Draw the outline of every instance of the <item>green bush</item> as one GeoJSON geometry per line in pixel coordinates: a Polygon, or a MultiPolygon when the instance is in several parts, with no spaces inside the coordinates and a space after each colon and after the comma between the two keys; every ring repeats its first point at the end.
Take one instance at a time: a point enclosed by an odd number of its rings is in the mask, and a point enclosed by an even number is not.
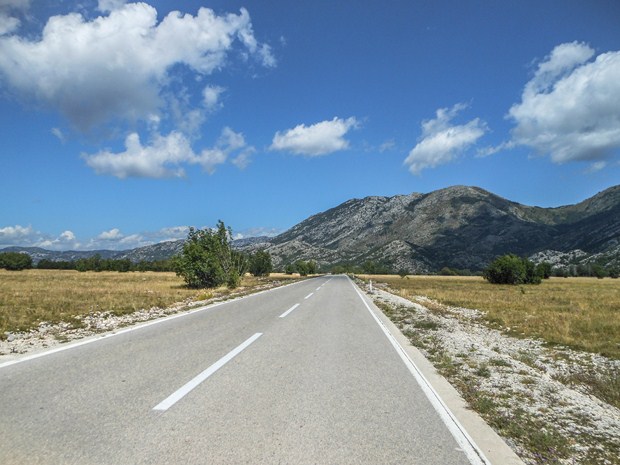
{"type": "Polygon", "coordinates": [[[232,231],[219,220],[217,230],[206,229],[202,230],[190,228],[182,253],[173,260],[174,271],[185,280],[187,286],[193,288],[216,287],[226,284],[230,288],[237,287],[248,266],[247,258],[241,253],[232,249],[231,244],[232,231]]]}
{"type": "Polygon", "coordinates": [[[14,252],[5,252],[0,254],[0,267],[10,271],[19,271],[32,268],[33,265],[32,258],[28,255],[24,253],[14,252]]]}
{"type": "Polygon", "coordinates": [[[519,257],[513,254],[508,254],[497,258],[483,271],[483,278],[493,284],[508,284],[512,285],[525,284],[540,284],[542,278],[534,263],[525,258],[519,257]]]}

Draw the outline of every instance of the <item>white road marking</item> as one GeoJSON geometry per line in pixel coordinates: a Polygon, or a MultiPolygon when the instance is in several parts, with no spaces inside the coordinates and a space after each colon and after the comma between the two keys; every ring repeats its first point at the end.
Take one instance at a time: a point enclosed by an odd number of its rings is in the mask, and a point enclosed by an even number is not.
{"type": "Polygon", "coordinates": [[[313,292],[309,294],[303,299],[305,300],[310,298],[314,293],[313,292]]]}
{"type": "Polygon", "coordinates": [[[316,288],[316,291],[320,290],[322,286],[320,286],[316,288]]]}
{"type": "Polygon", "coordinates": [[[213,374],[254,342],[260,337],[262,336],[262,333],[257,333],[238,346],[201,373],[154,407],[153,410],[160,411],[166,411],[172,406],[213,374]]]}
{"type": "Polygon", "coordinates": [[[378,324],[409,370],[412,374],[438,414],[467,457],[472,465],[491,465],[488,460],[446,405],[435,390],[403,348],[379,318],[374,313],[357,287],[349,278],[351,284],[373,318],[378,324]]]}
{"type": "Polygon", "coordinates": [[[284,318],[298,307],[301,304],[297,303],[288,310],[281,315],[280,316],[279,318],[284,318]]]}

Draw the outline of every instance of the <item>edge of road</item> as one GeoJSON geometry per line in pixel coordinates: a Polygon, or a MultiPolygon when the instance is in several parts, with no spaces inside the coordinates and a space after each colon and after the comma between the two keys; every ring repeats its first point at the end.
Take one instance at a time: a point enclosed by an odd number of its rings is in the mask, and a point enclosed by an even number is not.
{"type": "Polygon", "coordinates": [[[458,423],[470,437],[474,444],[483,454],[487,462],[493,465],[526,465],[507,444],[475,411],[471,410],[455,388],[442,376],[417,348],[412,345],[408,339],[388,317],[377,307],[364,289],[360,288],[354,281],[349,280],[360,293],[369,308],[400,347],[403,352],[422,376],[423,380],[440,399],[447,409],[449,414],[456,419],[458,423]]]}

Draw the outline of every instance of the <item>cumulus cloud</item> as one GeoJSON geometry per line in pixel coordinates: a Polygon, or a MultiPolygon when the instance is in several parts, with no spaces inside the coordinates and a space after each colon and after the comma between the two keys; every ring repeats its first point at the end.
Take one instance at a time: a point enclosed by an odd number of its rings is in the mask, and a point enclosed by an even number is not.
{"type": "Polygon", "coordinates": [[[593,170],[601,169],[605,165],[601,163],[611,158],[620,146],[620,51],[603,53],[595,57],[595,51],[586,44],[573,42],[559,45],[540,63],[534,76],[524,87],[521,102],[510,107],[508,117],[517,124],[512,131],[511,145],[529,146],[542,155],[549,155],[554,162],[589,161],[594,163],[593,170]]]}
{"type": "Polygon", "coordinates": [[[486,124],[478,118],[474,119],[463,125],[452,125],[452,121],[458,113],[468,106],[464,104],[458,104],[451,108],[444,108],[436,110],[436,118],[424,121],[422,125],[422,135],[418,143],[410,152],[404,162],[413,174],[420,174],[422,170],[451,162],[461,153],[474,144],[487,132],[486,124]]]}
{"type": "Polygon", "coordinates": [[[98,237],[98,239],[105,240],[115,240],[120,239],[124,237],[123,235],[118,228],[114,228],[110,230],[102,232],[98,237]]]}
{"type": "Polygon", "coordinates": [[[8,226],[0,228],[0,248],[11,246],[32,247],[40,247],[55,250],[77,249],[81,246],[75,235],[72,231],[66,230],[57,236],[46,234],[36,230],[31,226],[26,226],[16,225],[14,226],[8,226]]]}
{"type": "Polygon", "coordinates": [[[308,126],[301,124],[291,129],[282,132],[276,132],[270,150],[287,151],[299,155],[316,156],[320,156],[347,149],[349,147],[349,143],[344,137],[350,130],[358,126],[357,118],[352,117],[345,119],[335,117],[331,120],[324,121],[308,126]]]}
{"type": "Polygon", "coordinates": [[[20,225],[16,225],[14,226],[8,226],[0,228],[0,245],[4,246],[17,245],[22,241],[27,240],[37,233],[29,226],[25,227],[20,225]]]}
{"type": "Polygon", "coordinates": [[[166,136],[156,135],[150,145],[142,145],[139,135],[135,132],[128,135],[125,141],[125,152],[115,153],[105,150],[92,155],[83,155],[87,165],[94,169],[97,174],[107,174],[123,179],[129,177],[166,178],[167,177],[181,177],[186,172],[181,168],[175,168],[180,164],[194,158],[194,153],[187,138],[179,132],[175,131],[166,136]]]}
{"type": "MultiPolygon", "coordinates": [[[[173,11],[158,22],[156,9],[145,3],[129,3],[113,0],[100,0],[99,9],[110,13],[90,20],[77,13],[50,17],[38,39],[7,34],[0,36],[0,78],[6,86],[16,93],[58,110],[80,130],[88,130],[96,125],[120,118],[124,120],[147,120],[151,114],[157,114],[164,104],[164,95],[172,76],[184,76],[178,65],[191,71],[195,77],[203,77],[225,66],[227,57],[238,42],[246,56],[254,57],[264,66],[275,66],[275,60],[268,45],[259,43],[254,36],[249,13],[244,8],[237,14],[218,15],[208,8],[200,8],[195,16],[173,11]]],[[[14,32],[16,25],[6,20],[0,22],[5,31],[14,32]]]]}
{"type": "Polygon", "coordinates": [[[70,249],[75,250],[80,249],[81,245],[72,231],[66,230],[56,237],[42,234],[33,242],[32,246],[53,250],[66,250],[70,249]]]}
{"type": "Polygon", "coordinates": [[[185,165],[200,165],[206,173],[212,174],[218,165],[225,163],[230,155],[236,151],[252,149],[246,145],[244,135],[225,127],[215,146],[202,150],[200,154],[195,153],[187,137],[178,131],[174,131],[165,136],[156,133],[148,145],[143,145],[137,133],[132,133],[125,139],[125,151],[116,153],[106,150],[91,155],[87,154],[82,155],[88,166],[94,169],[97,174],[104,175],[111,175],[121,179],[131,177],[158,178],[181,177],[185,176],[185,165]]]}

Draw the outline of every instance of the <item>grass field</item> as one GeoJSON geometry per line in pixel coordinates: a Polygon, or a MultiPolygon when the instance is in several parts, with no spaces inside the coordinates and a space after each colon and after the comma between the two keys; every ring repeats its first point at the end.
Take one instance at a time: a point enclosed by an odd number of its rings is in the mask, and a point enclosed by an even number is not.
{"type": "Polygon", "coordinates": [[[445,305],[477,309],[485,312],[487,321],[514,335],[538,338],[553,344],[559,344],[604,355],[616,359],[620,359],[620,280],[587,278],[551,278],[540,285],[512,286],[493,285],[478,277],[410,276],[406,278],[395,276],[362,276],[362,279],[386,283],[402,297],[413,299],[417,296],[425,296],[445,305]]]}
{"type": "MultiPolygon", "coordinates": [[[[5,332],[26,331],[37,326],[42,321],[52,322],[67,321],[77,323],[72,317],[93,312],[108,311],[119,315],[153,307],[166,307],[186,299],[201,300],[230,293],[226,288],[203,290],[187,289],[182,279],[171,273],[137,272],[127,273],[105,272],[84,272],[57,270],[30,270],[15,272],[0,270],[0,338],[5,338],[5,332]]],[[[245,276],[237,292],[270,280],[293,279],[286,275],[273,275],[269,278],[259,279],[245,276]]]]}

